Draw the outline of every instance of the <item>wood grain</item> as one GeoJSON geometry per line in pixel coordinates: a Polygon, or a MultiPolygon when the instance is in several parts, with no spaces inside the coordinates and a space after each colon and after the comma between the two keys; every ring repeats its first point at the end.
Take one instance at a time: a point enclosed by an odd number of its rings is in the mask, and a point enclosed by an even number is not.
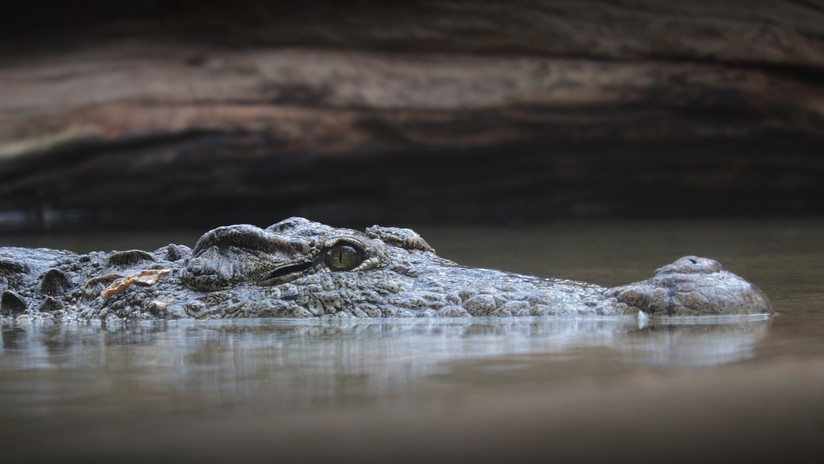
{"type": "Polygon", "coordinates": [[[280,3],[243,2],[230,8],[217,3],[174,2],[164,14],[155,6],[100,19],[81,29],[67,27],[56,11],[35,23],[52,27],[35,41],[20,29],[8,28],[0,62],[0,211],[102,211],[139,221],[146,206],[162,217],[217,215],[314,214],[317,219],[350,218],[354,221],[403,217],[398,210],[417,220],[544,220],[559,216],[618,214],[739,214],[819,211],[824,133],[824,5],[813,1],[658,2],[649,0],[596,2],[527,1],[495,2],[473,0],[462,2],[425,1],[394,5],[364,1],[344,9],[324,2],[288,8],[280,3]]]}

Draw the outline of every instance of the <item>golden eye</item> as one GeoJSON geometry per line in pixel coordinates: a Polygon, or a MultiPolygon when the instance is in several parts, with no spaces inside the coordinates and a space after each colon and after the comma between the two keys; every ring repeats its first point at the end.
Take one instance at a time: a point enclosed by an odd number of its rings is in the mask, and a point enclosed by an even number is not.
{"type": "Polygon", "coordinates": [[[360,251],[348,244],[341,244],[328,249],[323,260],[329,268],[336,271],[347,271],[355,268],[363,262],[363,257],[360,251]]]}

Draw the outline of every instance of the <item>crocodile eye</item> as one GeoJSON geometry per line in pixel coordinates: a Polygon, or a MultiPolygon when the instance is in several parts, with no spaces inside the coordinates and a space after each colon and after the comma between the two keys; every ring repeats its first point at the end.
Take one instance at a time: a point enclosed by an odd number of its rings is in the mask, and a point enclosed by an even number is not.
{"type": "Polygon", "coordinates": [[[325,255],[324,260],[325,264],[331,269],[337,271],[347,271],[355,268],[363,262],[363,257],[361,252],[353,246],[346,244],[341,244],[328,249],[325,255]]]}

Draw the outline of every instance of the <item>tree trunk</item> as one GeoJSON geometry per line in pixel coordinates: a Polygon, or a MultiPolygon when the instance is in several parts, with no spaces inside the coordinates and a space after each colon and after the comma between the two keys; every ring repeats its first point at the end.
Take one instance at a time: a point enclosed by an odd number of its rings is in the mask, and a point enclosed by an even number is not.
{"type": "Polygon", "coordinates": [[[101,14],[95,9],[21,17],[7,27],[0,63],[0,219],[51,223],[161,223],[272,222],[294,213],[336,223],[439,221],[536,221],[570,216],[764,214],[823,211],[824,177],[824,3],[811,1],[732,1],[720,2],[592,1],[450,2],[433,0],[406,6],[367,1],[345,8],[316,3],[302,7],[265,3],[162,2],[101,14]]]}

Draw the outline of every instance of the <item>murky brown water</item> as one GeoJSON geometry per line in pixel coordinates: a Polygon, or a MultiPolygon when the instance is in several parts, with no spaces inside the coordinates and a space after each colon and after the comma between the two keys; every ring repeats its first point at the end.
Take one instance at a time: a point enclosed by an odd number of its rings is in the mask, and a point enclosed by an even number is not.
{"type": "MultiPolygon", "coordinates": [[[[758,460],[791,456],[819,462],[824,458],[824,221],[789,221],[565,223],[550,226],[514,228],[416,228],[441,254],[464,264],[577,279],[612,285],[645,278],[657,267],[685,254],[709,255],[761,286],[780,314],[770,319],[731,319],[640,327],[635,320],[576,320],[524,319],[317,321],[272,320],[189,322],[113,327],[83,326],[3,328],[0,352],[0,446],[4,462],[30,460],[222,462],[238,459],[366,461],[532,460],[541,462],[572,457],[584,460],[656,459],[671,462],[720,457],[758,460]]],[[[200,233],[3,237],[0,245],[63,247],[76,250],[157,247],[170,241],[192,244],[200,233]]]]}

